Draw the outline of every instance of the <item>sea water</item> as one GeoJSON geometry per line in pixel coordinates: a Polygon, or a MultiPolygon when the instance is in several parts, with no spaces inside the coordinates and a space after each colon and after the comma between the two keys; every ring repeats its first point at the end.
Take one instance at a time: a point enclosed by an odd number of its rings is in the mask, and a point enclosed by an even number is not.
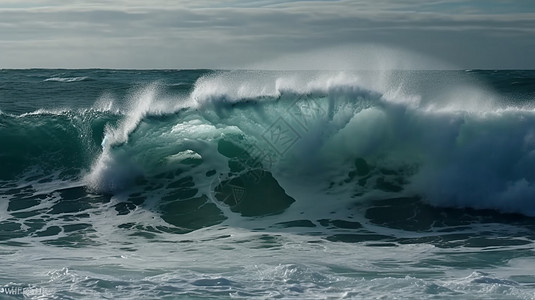
{"type": "Polygon", "coordinates": [[[268,298],[342,298],[533,299],[535,295],[535,200],[535,71],[281,71],[159,70],[0,70],[0,297],[41,299],[268,298]]]}

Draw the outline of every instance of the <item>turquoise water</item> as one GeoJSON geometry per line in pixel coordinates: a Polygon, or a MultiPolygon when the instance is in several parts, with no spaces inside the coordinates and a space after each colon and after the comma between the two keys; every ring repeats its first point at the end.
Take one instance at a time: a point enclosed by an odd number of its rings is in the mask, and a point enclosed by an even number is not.
{"type": "Polygon", "coordinates": [[[413,298],[532,299],[535,295],[534,255],[535,221],[535,110],[535,71],[329,71],[99,70],[35,70],[1,70],[0,100],[0,297],[47,299],[158,298],[413,298]]]}

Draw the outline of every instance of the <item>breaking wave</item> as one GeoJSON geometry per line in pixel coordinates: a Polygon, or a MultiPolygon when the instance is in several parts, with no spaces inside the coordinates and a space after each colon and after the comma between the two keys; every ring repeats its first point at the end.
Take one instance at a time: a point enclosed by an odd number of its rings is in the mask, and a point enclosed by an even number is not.
{"type": "Polygon", "coordinates": [[[466,75],[437,73],[366,71],[340,72],[289,72],[234,71],[210,73],[199,78],[187,96],[169,96],[158,83],[134,92],[127,104],[117,110],[113,103],[98,102],[92,109],[74,111],[68,110],[53,113],[42,111],[21,115],[0,115],[0,137],[6,146],[0,158],[1,164],[9,166],[0,175],[10,179],[36,163],[49,169],[70,170],[93,192],[116,195],[131,194],[142,189],[162,198],[197,199],[200,206],[209,205],[251,216],[296,211],[333,209],[364,201],[405,197],[416,197],[435,206],[489,209],[535,216],[535,110],[502,100],[466,75]],[[446,85],[436,87],[437,78],[446,85]],[[331,200],[317,203],[322,196],[331,200]],[[166,180],[176,183],[173,188],[166,180]]]}

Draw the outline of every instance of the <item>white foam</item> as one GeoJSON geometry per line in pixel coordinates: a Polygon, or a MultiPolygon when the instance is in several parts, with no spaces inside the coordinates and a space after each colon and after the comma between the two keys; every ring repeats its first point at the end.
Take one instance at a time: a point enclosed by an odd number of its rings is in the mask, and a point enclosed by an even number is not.
{"type": "Polygon", "coordinates": [[[113,112],[117,113],[121,111],[120,110],[117,106],[116,102],[112,94],[108,93],[105,93],[99,97],[92,107],[95,111],[102,112],[113,112]]]}
{"type": "MultiPolygon", "coordinates": [[[[95,191],[108,193],[118,191],[122,189],[135,177],[141,175],[143,171],[132,158],[131,154],[122,150],[115,151],[113,148],[128,143],[129,137],[138,127],[144,118],[149,115],[153,116],[170,115],[181,109],[191,106],[191,103],[186,99],[167,97],[161,93],[159,84],[155,83],[151,85],[143,88],[131,95],[125,110],[123,119],[115,127],[108,125],[106,126],[103,140],[101,144],[102,148],[102,152],[96,160],[85,178],[88,186],[95,191]]],[[[100,107],[100,103],[113,106],[113,101],[105,97],[103,100],[97,102],[96,107],[100,107]]]]}
{"type": "Polygon", "coordinates": [[[63,115],[69,112],[69,110],[67,109],[39,109],[32,112],[26,113],[24,113],[18,116],[18,117],[22,118],[30,116],[47,115],[53,115],[58,116],[63,115]]]}
{"type": "Polygon", "coordinates": [[[145,115],[151,111],[153,101],[157,93],[157,86],[153,85],[140,91],[132,96],[129,107],[127,110],[127,114],[117,127],[106,126],[105,131],[105,135],[102,144],[103,151],[93,165],[90,171],[85,178],[88,186],[94,190],[104,192],[112,192],[120,189],[130,180],[138,174],[135,167],[129,164],[127,155],[123,155],[120,159],[111,153],[111,147],[119,144],[126,143],[129,135],[138,125],[145,115]]]}
{"type": "Polygon", "coordinates": [[[54,77],[48,78],[43,81],[48,82],[50,81],[55,82],[63,82],[67,83],[72,82],[83,81],[89,78],[85,76],[80,76],[82,77],[54,77]]]}

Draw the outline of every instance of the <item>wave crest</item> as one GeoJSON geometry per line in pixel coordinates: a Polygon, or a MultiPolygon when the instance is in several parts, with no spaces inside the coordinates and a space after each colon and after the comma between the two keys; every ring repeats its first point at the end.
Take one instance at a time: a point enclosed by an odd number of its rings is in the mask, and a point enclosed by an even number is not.
{"type": "Polygon", "coordinates": [[[45,82],[58,82],[67,83],[83,81],[90,80],[90,78],[86,76],[82,76],[78,77],[53,77],[42,80],[45,82]]]}

